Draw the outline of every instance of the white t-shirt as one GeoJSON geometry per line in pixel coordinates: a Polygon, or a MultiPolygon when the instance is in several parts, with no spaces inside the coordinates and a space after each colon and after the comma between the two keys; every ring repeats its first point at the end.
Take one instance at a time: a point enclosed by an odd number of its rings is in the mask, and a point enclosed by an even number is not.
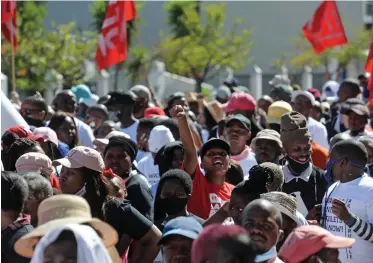
{"type": "Polygon", "coordinates": [[[310,133],[311,133],[312,138],[315,142],[328,150],[329,150],[328,134],[327,133],[326,127],[321,123],[310,117],[309,116],[307,123],[307,128],[308,128],[310,133]]]}
{"type": "Polygon", "coordinates": [[[247,145],[245,149],[241,154],[237,155],[232,155],[231,158],[232,159],[239,163],[243,171],[244,176],[244,180],[247,180],[249,177],[249,172],[252,167],[258,164],[254,154],[248,146],[247,145]]]}
{"type": "Polygon", "coordinates": [[[356,241],[351,248],[343,249],[339,249],[339,258],[342,263],[352,263],[373,262],[373,244],[360,237],[354,232],[342,221],[332,213],[332,198],[336,198],[345,202],[350,212],[360,218],[364,222],[372,224],[373,222],[373,179],[365,174],[363,176],[352,181],[345,183],[337,182],[330,186],[324,198],[322,212],[326,214],[325,228],[336,236],[354,238],[356,241]]]}
{"type": "Polygon", "coordinates": [[[125,133],[129,135],[132,140],[137,143],[137,129],[139,124],[139,120],[136,120],[132,125],[126,128],[122,128],[120,122],[117,123],[117,125],[120,129],[120,131],[125,133]]]}
{"type": "Polygon", "coordinates": [[[152,156],[153,155],[148,155],[139,161],[137,167],[140,172],[147,178],[150,185],[153,185],[159,182],[160,178],[159,174],[159,170],[158,165],[154,165],[154,160],[152,156]]]}
{"type": "Polygon", "coordinates": [[[94,148],[93,141],[95,138],[93,134],[93,132],[90,126],[85,123],[77,118],[74,117],[74,120],[76,124],[77,128],[78,137],[79,141],[79,145],[94,148]]]}

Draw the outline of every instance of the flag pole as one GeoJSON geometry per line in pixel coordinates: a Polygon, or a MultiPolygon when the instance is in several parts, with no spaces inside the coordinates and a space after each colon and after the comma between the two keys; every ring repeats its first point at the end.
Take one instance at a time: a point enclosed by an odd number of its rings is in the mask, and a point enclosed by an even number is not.
{"type": "Polygon", "coordinates": [[[11,61],[12,65],[12,91],[15,92],[16,90],[16,83],[15,66],[15,60],[14,43],[14,39],[12,34],[11,36],[11,48],[12,52],[11,57],[12,63],[11,61]]]}

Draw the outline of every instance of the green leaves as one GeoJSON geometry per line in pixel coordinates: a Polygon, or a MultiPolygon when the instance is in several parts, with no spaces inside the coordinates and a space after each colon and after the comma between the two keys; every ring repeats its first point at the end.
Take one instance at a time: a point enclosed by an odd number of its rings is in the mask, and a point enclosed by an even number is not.
{"type": "Polygon", "coordinates": [[[167,4],[166,9],[169,13],[168,22],[171,28],[171,33],[165,40],[161,41],[158,53],[165,63],[168,70],[173,73],[185,76],[199,77],[203,80],[212,75],[214,70],[215,66],[228,66],[235,70],[239,70],[247,64],[248,60],[249,51],[252,44],[250,40],[250,30],[239,29],[243,19],[238,19],[231,29],[225,33],[224,28],[226,6],[223,4],[209,4],[203,7],[200,15],[196,1],[186,2],[172,1],[167,4]]]}

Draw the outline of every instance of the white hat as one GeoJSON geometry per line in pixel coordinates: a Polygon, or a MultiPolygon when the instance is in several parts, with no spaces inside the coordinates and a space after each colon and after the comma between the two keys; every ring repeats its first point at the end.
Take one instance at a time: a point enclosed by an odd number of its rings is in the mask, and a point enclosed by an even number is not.
{"type": "Polygon", "coordinates": [[[316,101],[314,96],[310,92],[301,90],[296,90],[298,91],[294,91],[292,95],[292,100],[293,102],[296,98],[297,97],[301,95],[306,96],[310,101],[312,105],[316,105],[315,104],[316,101]]]}
{"type": "Polygon", "coordinates": [[[15,163],[17,173],[21,174],[25,174],[29,172],[48,171],[49,171],[49,175],[53,170],[52,169],[52,162],[48,156],[42,153],[30,152],[31,153],[26,153],[21,156],[17,159],[16,164],[15,163]]]}
{"type": "Polygon", "coordinates": [[[290,85],[290,81],[287,76],[283,75],[275,75],[271,81],[269,81],[269,84],[273,86],[276,86],[281,84],[284,85],[290,85]]]}
{"type": "Polygon", "coordinates": [[[124,137],[130,139],[131,139],[129,135],[123,132],[117,131],[112,131],[104,138],[99,138],[94,140],[93,143],[95,144],[100,143],[106,145],[108,145],[109,141],[110,138],[115,136],[119,136],[124,137]]]}
{"type": "Polygon", "coordinates": [[[322,100],[335,101],[338,97],[338,93],[340,85],[339,83],[333,80],[329,80],[331,81],[327,81],[322,87],[321,101],[322,100]]]}
{"type": "Polygon", "coordinates": [[[160,125],[155,127],[151,130],[148,142],[149,147],[149,151],[153,153],[157,153],[163,146],[171,142],[175,141],[175,140],[170,130],[166,127],[162,125],[160,125]]]}
{"type": "Polygon", "coordinates": [[[89,107],[93,106],[97,104],[98,98],[96,98],[92,96],[91,98],[80,98],[78,103],[80,104],[84,104],[89,107]]]}

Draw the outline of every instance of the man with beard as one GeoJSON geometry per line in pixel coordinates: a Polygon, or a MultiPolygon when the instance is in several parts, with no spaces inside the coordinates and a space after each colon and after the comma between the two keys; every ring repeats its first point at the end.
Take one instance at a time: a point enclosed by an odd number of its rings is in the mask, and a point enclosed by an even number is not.
{"type": "Polygon", "coordinates": [[[244,178],[247,179],[249,175],[249,172],[252,167],[257,164],[255,157],[249,146],[247,146],[247,142],[251,136],[251,121],[241,114],[237,114],[229,117],[226,123],[225,134],[226,141],[230,144],[231,148],[231,158],[240,164],[244,174],[244,178]]]}
{"type": "Polygon", "coordinates": [[[283,144],[286,162],[285,166],[283,167],[284,179],[283,191],[286,193],[295,195],[297,199],[298,209],[305,217],[316,204],[321,204],[327,185],[324,175],[324,171],[314,166],[311,161],[312,148],[311,147],[312,142],[311,135],[308,130],[306,118],[301,114],[297,112],[290,112],[290,113],[283,115],[281,119],[281,140],[283,144]]]}
{"type": "Polygon", "coordinates": [[[280,138],[280,134],[275,130],[265,129],[258,133],[256,137],[252,140],[251,147],[255,153],[255,157],[259,165],[260,164],[266,162],[270,162],[279,165],[279,162],[282,156],[282,152],[283,146],[280,138]]]}
{"type": "Polygon", "coordinates": [[[120,127],[120,131],[125,133],[129,135],[131,139],[135,142],[137,142],[137,131],[139,123],[139,120],[134,117],[133,113],[136,102],[137,96],[132,92],[112,92],[109,101],[107,101],[105,105],[112,114],[110,115],[114,115],[120,121],[116,124],[120,127]]]}
{"type": "Polygon", "coordinates": [[[142,85],[136,85],[130,89],[130,93],[131,92],[137,96],[135,104],[133,110],[133,114],[136,119],[140,119],[145,117],[144,116],[145,111],[149,106],[149,104],[152,98],[152,94],[148,88],[142,85]]]}
{"type": "MultiPolygon", "coordinates": [[[[60,111],[65,112],[75,116],[76,108],[77,107],[75,94],[70,90],[64,90],[57,94],[52,104],[54,111],[60,111]]],[[[92,129],[86,124],[82,121],[75,117],[74,118],[77,130],[79,142],[80,145],[93,148],[93,143],[94,137],[92,129]]]]}
{"type": "Polygon", "coordinates": [[[29,125],[36,128],[45,126],[45,119],[47,115],[48,111],[48,107],[44,99],[40,96],[36,94],[35,95],[28,97],[22,102],[20,112],[22,116],[29,125]]]}
{"type": "Polygon", "coordinates": [[[257,263],[279,263],[283,262],[277,256],[276,244],[283,238],[282,222],[282,218],[281,214],[273,204],[266,200],[259,199],[253,201],[246,206],[243,212],[242,219],[242,225],[247,231],[253,243],[254,249],[257,254],[255,261],[257,263]]]}
{"type": "Polygon", "coordinates": [[[192,245],[193,241],[197,239],[198,235],[202,232],[203,229],[200,223],[193,218],[189,217],[178,217],[168,222],[165,226],[163,234],[159,242],[161,249],[163,257],[163,261],[154,261],[154,263],[162,262],[167,263],[191,263],[191,255],[192,245]]]}

